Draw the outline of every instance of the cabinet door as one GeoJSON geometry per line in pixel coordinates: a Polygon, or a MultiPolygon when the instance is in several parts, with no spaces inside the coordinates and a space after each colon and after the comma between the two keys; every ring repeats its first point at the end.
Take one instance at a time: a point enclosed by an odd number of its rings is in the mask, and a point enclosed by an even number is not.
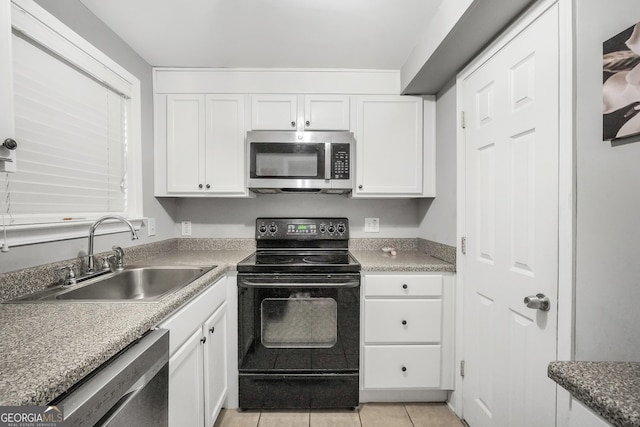
{"type": "Polygon", "coordinates": [[[192,193],[205,190],[204,186],[205,176],[205,95],[186,95],[178,94],[167,96],[167,192],[172,193],[192,193]]]}
{"type": "Polygon", "coordinates": [[[343,130],[348,131],[350,127],[350,104],[348,95],[309,95],[305,97],[304,121],[304,130],[343,130]]]}
{"type": "MultiPolygon", "coordinates": [[[[4,94],[0,99],[0,144],[7,138],[15,138],[14,116],[13,105],[13,91],[11,41],[11,1],[4,1],[0,6],[0,93],[4,94]]],[[[0,172],[16,172],[16,150],[9,150],[0,145],[0,168],[0,172]]]]}
{"type": "Polygon", "coordinates": [[[357,98],[356,161],[357,180],[354,196],[420,197],[423,188],[423,98],[406,96],[362,96],[357,98]]]}
{"type": "Polygon", "coordinates": [[[228,381],[227,374],[227,304],[225,303],[203,324],[203,333],[207,338],[204,348],[204,380],[205,414],[206,426],[213,426],[226,397],[228,381]]]}
{"type": "Polygon", "coordinates": [[[297,130],[296,118],[297,106],[297,95],[252,95],[252,130],[297,130]]]}
{"type": "Polygon", "coordinates": [[[200,427],[204,425],[204,411],[203,404],[204,400],[203,377],[203,357],[202,332],[199,327],[169,361],[169,427],[194,426],[200,427]]]}
{"type": "Polygon", "coordinates": [[[245,95],[206,95],[206,158],[205,191],[218,194],[246,194],[245,177],[245,95]]]}

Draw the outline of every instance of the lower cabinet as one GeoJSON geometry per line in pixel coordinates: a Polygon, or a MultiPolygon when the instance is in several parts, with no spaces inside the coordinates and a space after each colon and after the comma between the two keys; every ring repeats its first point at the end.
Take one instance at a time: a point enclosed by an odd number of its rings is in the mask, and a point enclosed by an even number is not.
{"type": "Polygon", "coordinates": [[[363,335],[362,343],[363,353],[362,385],[364,390],[452,390],[453,383],[453,275],[449,273],[395,273],[378,272],[363,274],[363,335]]]}
{"type": "Polygon", "coordinates": [[[228,385],[227,370],[227,324],[226,277],[219,280],[197,297],[160,324],[159,327],[170,331],[169,390],[169,426],[177,426],[212,427],[226,398],[228,385]]]}

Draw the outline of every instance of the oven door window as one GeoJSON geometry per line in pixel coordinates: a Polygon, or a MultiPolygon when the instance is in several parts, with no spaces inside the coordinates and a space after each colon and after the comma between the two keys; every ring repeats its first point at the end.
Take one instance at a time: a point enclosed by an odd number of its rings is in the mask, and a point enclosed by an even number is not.
{"type": "Polygon", "coordinates": [[[250,172],[250,178],[286,178],[309,179],[324,179],[325,148],[323,143],[306,143],[302,144],[290,143],[251,143],[250,149],[251,153],[250,172]]]}
{"type": "Polygon", "coordinates": [[[332,298],[314,298],[292,294],[291,298],[265,298],[261,304],[261,334],[263,346],[267,348],[331,348],[337,343],[337,302],[332,298]]]}

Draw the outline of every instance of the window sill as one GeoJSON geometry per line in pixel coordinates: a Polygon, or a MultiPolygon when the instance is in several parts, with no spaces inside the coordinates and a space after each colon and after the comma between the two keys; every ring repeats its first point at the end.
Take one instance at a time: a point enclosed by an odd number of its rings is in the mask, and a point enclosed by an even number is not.
{"type": "MultiPolygon", "coordinates": [[[[88,237],[90,226],[96,221],[90,220],[83,220],[79,221],[72,221],[61,223],[52,223],[17,225],[6,226],[6,239],[9,247],[20,246],[88,237]]],[[[111,234],[129,231],[129,227],[118,221],[113,222],[109,221],[101,224],[96,230],[95,235],[102,235],[111,234]]],[[[128,220],[133,224],[135,229],[139,231],[146,218],[134,218],[128,220]]],[[[0,246],[4,241],[4,236],[1,223],[0,224],[0,246]]]]}

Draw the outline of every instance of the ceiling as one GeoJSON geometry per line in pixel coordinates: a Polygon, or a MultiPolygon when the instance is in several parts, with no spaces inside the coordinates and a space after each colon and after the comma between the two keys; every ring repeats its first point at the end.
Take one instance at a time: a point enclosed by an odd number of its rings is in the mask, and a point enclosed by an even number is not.
{"type": "Polygon", "coordinates": [[[388,69],[400,69],[425,31],[428,22],[443,0],[156,0],[79,0],[93,13],[115,32],[152,66],[205,67],[388,69]]]}

